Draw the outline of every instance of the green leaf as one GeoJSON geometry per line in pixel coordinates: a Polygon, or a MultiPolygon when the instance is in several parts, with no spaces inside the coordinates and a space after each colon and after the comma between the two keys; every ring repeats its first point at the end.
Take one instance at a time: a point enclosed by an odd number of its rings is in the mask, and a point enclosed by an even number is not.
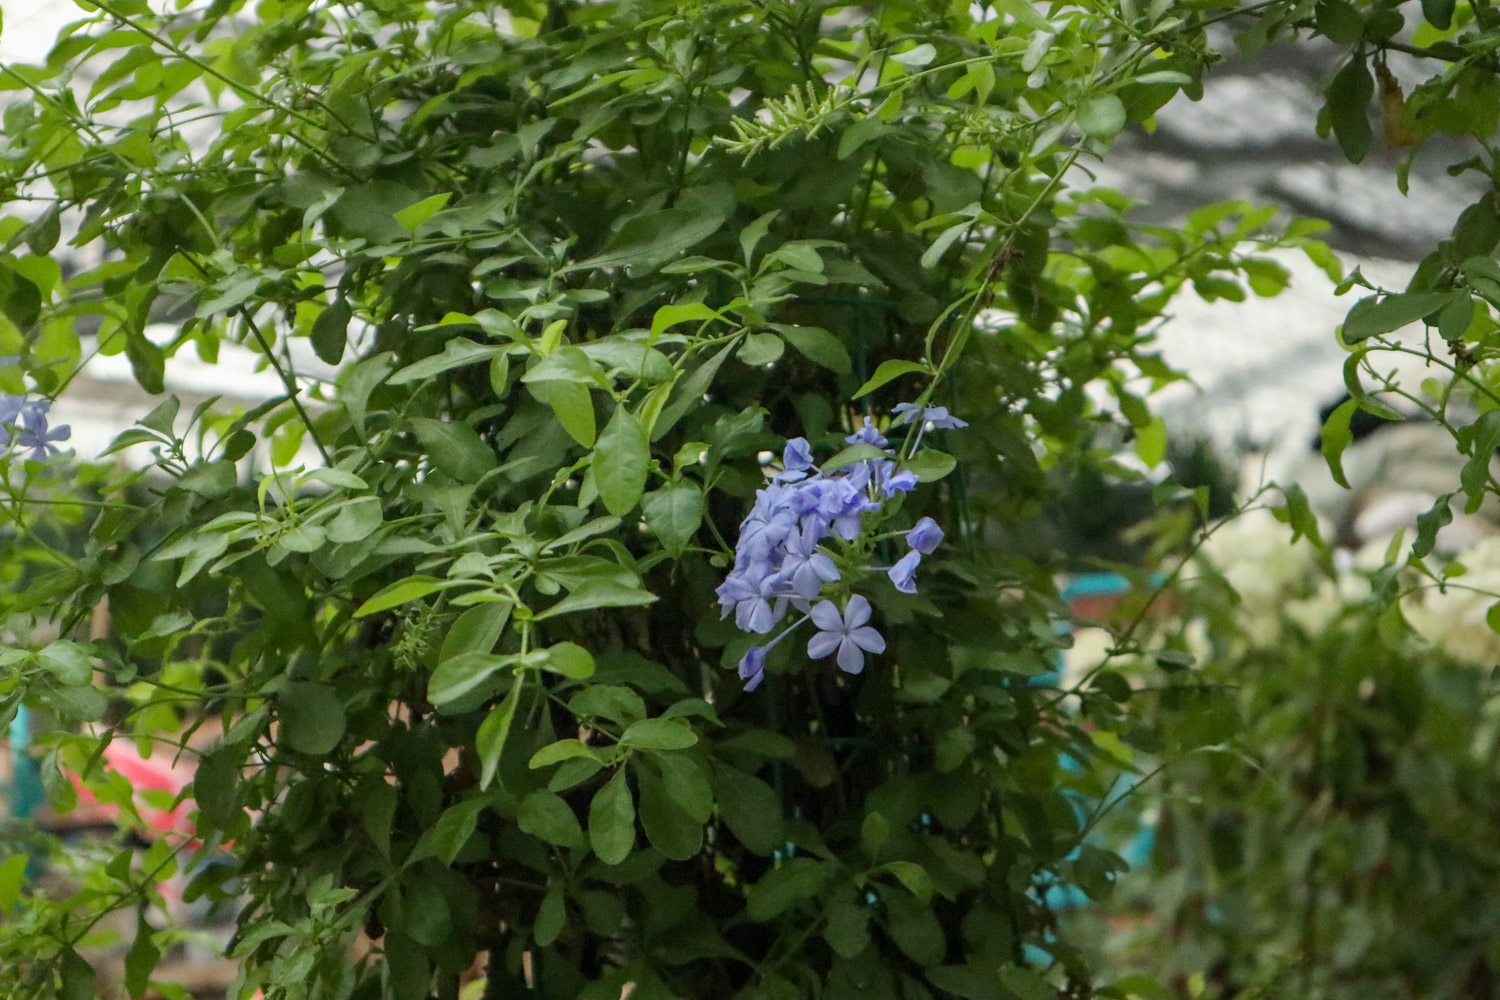
{"type": "Polygon", "coordinates": [[[517,823],[522,831],[552,844],[567,848],[578,848],[584,846],[585,842],[581,824],[570,806],[559,796],[549,791],[539,790],[528,794],[522,801],[518,812],[517,823]]]}
{"type": "Polygon", "coordinates": [[[763,367],[773,363],[781,357],[785,349],[785,342],[780,338],[770,333],[747,333],[736,356],[744,364],[751,367],[763,367]]]}
{"type": "Polygon", "coordinates": [[[564,274],[579,270],[620,267],[627,267],[649,271],[719,231],[724,220],[722,215],[681,208],[656,211],[633,218],[623,225],[599,255],[562,268],[557,274],[564,274]]]}
{"type": "Polygon", "coordinates": [[[202,818],[214,827],[222,828],[230,824],[239,813],[237,790],[240,774],[240,756],[230,748],[219,747],[200,758],[193,779],[193,794],[202,818]]]}
{"type": "Polygon", "coordinates": [[[1019,23],[1040,31],[1051,31],[1053,26],[1037,9],[1031,0],[995,0],[992,7],[998,12],[1012,16],[1019,23]]]}
{"type": "Polygon", "coordinates": [[[420,360],[399,370],[387,380],[387,384],[398,385],[421,381],[446,371],[487,360],[505,353],[509,348],[505,345],[483,345],[461,337],[453,337],[445,342],[441,353],[420,360]]]}
{"type": "Polygon", "coordinates": [[[545,948],[555,942],[566,924],[566,911],[564,894],[559,886],[554,885],[545,893],[533,926],[533,936],[538,946],[545,948]]]}
{"type": "Polygon", "coordinates": [[[1319,0],[1315,7],[1315,21],[1318,32],[1337,44],[1347,46],[1355,45],[1362,40],[1364,32],[1364,19],[1352,5],[1344,0],[1319,0]]]}
{"type": "Polygon", "coordinates": [[[411,937],[399,930],[389,930],[381,942],[389,975],[387,993],[388,1000],[421,1000],[429,996],[432,974],[432,969],[424,949],[411,937]]]}
{"type": "Polygon", "coordinates": [[[440,885],[428,879],[419,877],[410,880],[404,887],[400,912],[402,918],[401,929],[415,941],[430,948],[444,944],[452,934],[453,926],[452,912],[446,895],[440,885]]]}
{"type": "Polygon", "coordinates": [[[10,914],[18,901],[25,883],[25,874],[29,859],[26,853],[18,852],[0,862],[0,913],[10,914]]]}
{"type": "Polygon", "coordinates": [[[1154,468],[1162,462],[1165,457],[1167,442],[1167,430],[1161,417],[1152,417],[1146,424],[1136,430],[1134,450],[1139,458],[1150,468],[1154,468]]]}
{"type": "Polygon", "coordinates": [[[1193,76],[1183,72],[1174,70],[1160,70],[1143,73],[1133,78],[1130,82],[1140,85],[1162,85],[1185,86],[1195,83],[1193,76]]]}
{"type": "Polygon", "coordinates": [[[797,903],[814,898],[820,893],[831,872],[827,863],[804,857],[795,857],[768,871],[756,884],[749,888],[746,898],[746,913],[752,920],[765,921],[772,919],[797,903]]]}
{"type": "Polygon", "coordinates": [[[704,499],[700,488],[693,482],[681,481],[657,490],[645,496],[642,503],[642,509],[647,526],[662,544],[663,548],[674,558],[680,557],[697,531],[705,512],[704,499]]]}
{"type": "Polygon", "coordinates": [[[394,213],[395,221],[410,234],[444,207],[451,197],[451,193],[444,192],[425,198],[394,213]]]}
{"type": "Polygon", "coordinates": [[[1431,508],[1417,517],[1417,534],[1412,546],[1411,555],[1412,559],[1422,559],[1433,551],[1438,534],[1443,527],[1452,522],[1453,516],[1450,508],[1450,504],[1453,494],[1449,493],[1437,497],[1431,508]]]}
{"type": "Polygon", "coordinates": [[[561,642],[547,649],[545,655],[544,669],[574,680],[582,680],[591,677],[595,670],[595,660],[589,651],[572,642],[561,642]]]}
{"type": "Polygon", "coordinates": [[[95,974],[94,968],[72,948],[68,947],[61,952],[60,963],[60,974],[61,982],[57,1000],[91,1000],[94,996],[95,974]]]}
{"type": "Polygon", "coordinates": [[[1350,420],[1359,407],[1356,399],[1350,399],[1336,407],[1325,422],[1320,433],[1321,451],[1335,481],[1347,490],[1350,486],[1342,466],[1342,454],[1354,439],[1350,429],[1350,420]]]}
{"type": "Polygon", "coordinates": [[[46,256],[54,249],[61,235],[60,218],[60,205],[54,203],[38,220],[29,227],[28,246],[32,253],[39,256],[46,256]]]}
{"type": "Polygon", "coordinates": [[[90,684],[93,676],[93,664],[87,650],[70,640],[60,639],[50,643],[37,653],[37,663],[47,670],[63,685],[74,687],[90,684]]]}
{"type": "Polygon", "coordinates": [[[636,506],[644,491],[650,455],[646,435],[638,420],[620,403],[595,446],[592,465],[594,480],[600,497],[607,511],[614,516],[623,516],[636,506]]]}
{"type": "Polygon", "coordinates": [[[280,722],[280,738],[288,746],[298,752],[316,756],[326,755],[337,746],[345,733],[346,720],[344,707],[333,688],[314,682],[293,682],[285,685],[277,695],[277,711],[280,722]]]}
{"type": "Polygon", "coordinates": [[[784,843],[782,803],[775,792],[761,780],[735,768],[715,763],[713,770],[714,796],[724,823],[746,849],[759,856],[769,856],[784,843]]]}
{"type": "Polygon", "coordinates": [[[957,460],[949,454],[929,449],[922,449],[905,462],[904,466],[924,482],[933,482],[944,478],[956,468],[957,460]]]}
{"type": "Polygon", "coordinates": [[[144,334],[132,330],[127,332],[125,352],[131,367],[133,376],[142,389],[153,395],[163,393],[164,386],[165,355],[161,348],[150,341],[144,334]]]}
{"type": "Polygon", "coordinates": [[[518,674],[515,682],[500,706],[491,711],[479,728],[476,737],[476,750],[481,762],[480,788],[487,788],[495,776],[516,712],[521,690],[524,686],[525,674],[518,674]]]}
{"type": "Polygon", "coordinates": [[[517,657],[481,652],[467,652],[442,660],[429,679],[427,694],[428,700],[440,709],[463,698],[486,684],[495,673],[515,662],[517,657]]]}
{"type": "Polygon", "coordinates": [[[692,859],[701,851],[703,843],[703,828],[671,799],[661,778],[649,762],[636,761],[641,823],[649,842],[667,858],[680,861],[692,859]]]}
{"type": "Polygon", "coordinates": [[[1496,449],[1500,447],[1500,410],[1489,410],[1482,414],[1472,425],[1461,432],[1467,444],[1465,451],[1469,456],[1460,472],[1460,481],[1464,491],[1474,500],[1483,496],[1490,477],[1490,468],[1496,449]]]}
{"type": "Polygon", "coordinates": [[[654,759],[661,770],[666,793],[677,806],[696,822],[705,824],[711,816],[713,807],[713,793],[707,777],[702,768],[690,755],[674,754],[659,754],[654,759]]]}
{"type": "Polygon", "coordinates": [[[1416,292],[1387,295],[1378,299],[1373,295],[1362,299],[1350,309],[1343,324],[1342,337],[1346,343],[1355,343],[1371,337],[1395,331],[1441,309],[1463,293],[1447,292],[1416,292]]]}
{"type": "Polygon", "coordinates": [[[824,937],[836,954],[845,959],[853,959],[864,953],[870,942],[869,925],[870,908],[854,898],[846,891],[835,895],[825,909],[824,937]]]}
{"type": "Polygon", "coordinates": [[[747,268],[752,266],[754,250],[767,233],[771,224],[780,213],[780,209],[776,209],[762,215],[749,224],[741,231],[740,238],[745,264],[747,268]]]}
{"type": "MultiPolygon", "coordinates": [[[[237,273],[233,279],[219,284],[219,293],[201,302],[195,313],[196,318],[204,318],[219,312],[235,309],[255,295],[265,276],[257,272],[247,271],[237,273]]],[[[215,290],[211,287],[204,290],[206,294],[215,290]]],[[[16,325],[27,326],[18,320],[16,325]]]]}
{"type": "Polygon", "coordinates": [[[341,506],[328,525],[327,534],[328,540],[335,543],[349,543],[361,541],[373,533],[383,522],[383,511],[380,501],[374,497],[361,497],[341,506]]]}
{"type": "Polygon", "coordinates": [[[1445,31],[1451,27],[1452,20],[1456,5],[1456,0],[1422,0],[1421,6],[1425,18],[1434,26],[1445,31]]]}
{"type": "Polygon", "coordinates": [[[497,465],[495,453],[470,426],[456,421],[443,421],[427,418],[411,418],[411,424],[417,437],[437,468],[460,483],[476,484],[497,465]]]}
{"type": "Polygon", "coordinates": [[[583,719],[605,718],[618,724],[627,726],[644,718],[646,710],[643,699],[634,689],[620,685],[597,684],[585,688],[569,700],[568,709],[574,716],[583,719]]]}
{"type": "Polygon", "coordinates": [[[1018,966],[1008,966],[1000,970],[1000,978],[1005,987],[1013,993],[1018,1000],[1054,1000],[1058,993],[1049,983],[1033,970],[1018,966]]]}
{"type": "Polygon", "coordinates": [[[967,219],[948,227],[940,234],[923,254],[920,260],[921,266],[929,270],[935,268],[949,249],[973,224],[967,219]]]}
{"type": "Polygon", "coordinates": [[[651,440],[656,441],[663,436],[693,407],[701,404],[703,396],[711,385],[720,367],[736,346],[732,340],[690,374],[680,379],[676,385],[671,399],[661,412],[651,430],[651,440]]]}
{"type": "Polygon", "coordinates": [[[351,422],[359,432],[363,434],[371,394],[387,378],[395,363],[393,353],[385,351],[363,360],[348,368],[341,378],[338,395],[350,417],[351,422]]]}
{"type": "Polygon", "coordinates": [[[852,367],[850,357],[844,345],[833,335],[826,330],[816,327],[776,324],[770,324],[778,333],[799,352],[815,363],[840,375],[850,374],[852,367]]]}
{"type": "Polygon", "coordinates": [[[630,790],[626,781],[625,769],[621,768],[593,797],[589,812],[588,831],[591,846],[599,859],[607,865],[618,865],[628,856],[634,846],[635,834],[635,810],[630,790]]]}
{"type": "Polygon", "coordinates": [[[360,786],[355,797],[358,807],[362,827],[383,858],[389,859],[394,816],[399,802],[399,793],[393,785],[387,784],[379,775],[373,775],[360,786]]]}
{"type": "Polygon", "coordinates": [[[536,620],[602,607],[640,606],[656,601],[657,597],[639,586],[631,586],[612,579],[592,579],[586,581],[562,600],[537,616],[536,620]]]}
{"type": "Polygon", "coordinates": [[[845,160],[868,143],[889,132],[895,131],[877,115],[872,114],[854,121],[842,134],[836,153],[838,160],[845,160]]]}
{"type": "Polygon", "coordinates": [[[859,398],[897,378],[905,374],[928,371],[922,363],[892,359],[881,363],[871,377],[854,393],[852,398],[859,398]]]}
{"type": "Polygon", "coordinates": [[[154,432],[138,428],[132,428],[122,432],[113,439],[111,443],[99,456],[103,457],[115,453],[133,445],[146,443],[153,444],[164,444],[168,442],[154,432]]]}
{"type": "Polygon", "coordinates": [[[887,910],[887,926],[899,949],[909,958],[923,966],[941,964],[947,950],[947,941],[942,927],[930,908],[914,896],[903,894],[882,894],[887,910]]]}
{"type": "Polygon", "coordinates": [[[357,618],[380,612],[429,595],[450,585],[449,581],[439,580],[433,577],[417,575],[405,578],[388,585],[366,600],[353,614],[357,618]]]}
{"type": "Polygon", "coordinates": [[[453,805],[446,809],[434,824],[426,830],[406,861],[408,865],[423,857],[431,855],[451,865],[460,852],[474,834],[480,813],[487,807],[488,801],[483,798],[472,798],[453,805]]]}
{"type": "Polygon", "coordinates": [[[521,377],[521,383],[529,385],[543,382],[570,381],[585,386],[599,385],[605,373],[603,368],[580,348],[572,345],[563,345],[548,354],[521,377]]]}
{"type": "Polygon", "coordinates": [[[1081,104],[1077,112],[1076,121],[1086,136],[1098,139],[1111,139],[1124,128],[1127,119],[1126,110],[1120,98],[1113,94],[1102,94],[1093,96],[1081,104]]]}
{"type": "Polygon", "coordinates": [[[916,68],[928,65],[936,58],[937,53],[935,47],[929,43],[922,43],[911,49],[903,52],[890,54],[890,60],[905,66],[916,68]]]}
{"type": "Polygon", "coordinates": [[[1439,311],[1436,324],[1440,335],[1446,340],[1452,342],[1461,342],[1470,328],[1476,311],[1473,297],[1465,295],[1454,299],[1439,311]]]}
{"type": "Polygon", "coordinates": [[[1177,1000],[1179,994],[1155,978],[1144,974],[1133,974],[1121,978],[1110,983],[1108,989],[1112,995],[1141,1000],[1177,1000]]]}
{"type": "Polygon", "coordinates": [[[347,329],[353,312],[346,299],[339,295],[314,320],[310,335],[311,343],[319,359],[330,365],[339,364],[347,344],[347,329]]]}
{"type": "Polygon", "coordinates": [[[492,652],[510,616],[512,608],[508,602],[489,602],[466,610],[451,625],[444,636],[438,657],[439,664],[452,657],[465,653],[475,652],[486,653],[492,652]]]}
{"type": "Polygon", "coordinates": [[[1305,490],[1298,484],[1279,485],[1286,502],[1284,508],[1273,509],[1273,514],[1279,519],[1293,528],[1293,540],[1305,536],[1320,551],[1327,552],[1327,546],[1322,537],[1316,515],[1313,512],[1305,490]]]}
{"type": "Polygon", "coordinates": [[[887,873],[894,876],[916,897],[924,903],[930,902],[933,892],[932,881],[926,870],[922,866],[910,861],[893,861],[874,869],[871,874],[887,873]]]}
{"type": "Polygon", "coordinates": [[[558,420],[570,437],[586,448],[594,448],[597,432],[596,421],[590,388],[577,382],[562,380],[554,380],[548,383],[547,400],[558,420]]]}
{"type": "Polygon", "coordinates": [[[222,496],[234,487],[237,479],[237,471],[233,462],[220,461],[199,461],[188,467],[176,481],[177,486],[202,497],[211,498],[222,496]]]}
{"type": "Polygon", "coordinates": [[[827,460],[820,464],[820,468],[826,473],[863,461],[873,460],[878,461],[888,460],[891,456],[887,452],[872,444],[856,443],[843,449],[827,460]]]}
{"type": "Polygon", "coordinates": [[[685,303],[671,303],[661,306],[654,315],[651,326],[651,341],[655,342],[660,335],[673,326],[692,321],[707,321],[717,317],[718,313],[702,302],[689,302],[685,303]]]}
{"type": "Polygon", "coordinates": [[[698,738],[691,728],[681,722],[657,718],[647,718],[634,723],[627,728],[620,739],[619,746],[645,750],[679,750],[697,744],[698,738]]]}
{"type": "Polygon", "coordinates": [[[534,754],[529,763],[531,769],[541,768],[570,759],[583,758],[598,762],[599,756],[597,752],[587,745],[576,739],[565,739],[553,743],[540,749],[534,754]]]}
{"type": "Polygon", "coordinates": [[[1361,163],[1373,144],[1373,131],[1369,122],[1367,109],[1374,92],[1374,83],[1361,52],[1357,52],[1350,60],[1332,79],[1326,91],[1326,99],[1330,125],[1346,158],[1353,163],[1361,163]]]}

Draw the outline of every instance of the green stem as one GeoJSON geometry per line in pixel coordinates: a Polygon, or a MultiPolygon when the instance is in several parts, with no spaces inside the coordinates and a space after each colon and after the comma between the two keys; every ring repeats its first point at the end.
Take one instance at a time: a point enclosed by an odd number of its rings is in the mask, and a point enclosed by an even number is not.
{"type": "MultiPolygon", "coordinates": [[[[264,106],[277,110],[302,123],[320,131],[326,131],[325,125],[287,105],[274,100],[220,72],[161,35],[145,27],[113,7],[108,0],[91,0],[101,9],[121,23],[150,39],[181,59],[195,66],[202,72],[217,79],[242,96],[264,106]]],[[[359,180],[358,176],[316,144],[294,132],[283,133],[331,167],[351,179],[359,180]]]]}

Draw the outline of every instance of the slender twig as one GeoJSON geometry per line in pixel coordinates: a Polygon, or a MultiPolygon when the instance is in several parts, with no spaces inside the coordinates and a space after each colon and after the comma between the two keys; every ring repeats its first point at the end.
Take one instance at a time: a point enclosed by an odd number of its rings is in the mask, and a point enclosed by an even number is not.
{"type": "MultiPolygon", "coordinates": [[[[183,60],[197,67],[200,71],[217,79],[240,95],[266,107],[279,111],[304,124],[320,131],[326,131],[326,126],[315,119],[281,102],[277,101],[217,70],[170,40],[142,25],[113,7],[108,0],[92,0],[98,7],[123,24],[150,39],[183,60]]],[[[282,133],[302,146],[329,166],[347,177],[358,180],[358,175],[314,142],[291,131],[282,133]]]]}

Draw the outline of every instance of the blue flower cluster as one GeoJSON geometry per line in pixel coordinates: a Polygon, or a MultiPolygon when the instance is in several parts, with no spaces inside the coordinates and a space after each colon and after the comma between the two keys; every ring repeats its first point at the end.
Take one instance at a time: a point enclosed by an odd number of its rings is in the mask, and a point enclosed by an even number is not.
{"type": "Polygon", "coordinates": [[[0,395],[0,447],[11,445],[12,431],[16,431],[15,444],[19,449],[30,449],[32,459],[41,460],[58,452],[57,443],[68,440],[72,433],[69,425],[49,427],[50,400],[28,400],[24,395],[0,395]]]}
{"type": "MultiPolygon", "coordinates": [[[[863,670],[865,653],[883,653],[886,642],[876,629],[868,625],[872,610],[865,596],[851,594],[841,611],[831,599],[814,602],[826,584],[845,582],[844,571],[862,572],[873,539],[866,534],[866,515],[881,512],[885,501],[915,489],[917,476],[899,465],[896,452],[868,416],[861,427],[844,440],[851,445],[870,445],[885,452],[886,457],[863,459],[826,473],[815,467],[809,442],[799,437],[786,442],[782,471],[757,494],[752,510],[742,523],[733,568],[716,592],[724,617],[733,614],[737,628],[753,634],[769,634],[792,608],[802,614],[771,641],[747,651],[738,668],[747,691],[760,685],[768,652],[796,628],[810,619],[818,630],[808,642],[807,653],[813,659],[835,654],[839,668],[854,675],[863,670]],[[826,547],[841,539],[844,570],[826,547]]],[[[923,556],[934,552],[944,536],[936,521],[925,516],[904,535],[910,551],[885,571],[898,591],[916,593],[915,572],[923,556]]],[[[912,455],[926,429],[967,427],[942,407],[924,407],[904,402],[894,409],[896,426],[921,421],[905,452],[912,455]]]]}

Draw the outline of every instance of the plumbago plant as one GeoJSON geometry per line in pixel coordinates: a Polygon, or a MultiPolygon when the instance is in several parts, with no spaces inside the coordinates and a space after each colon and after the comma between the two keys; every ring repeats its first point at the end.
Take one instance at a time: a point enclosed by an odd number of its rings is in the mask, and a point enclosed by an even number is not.
{"type": "MultiPolygon", "coordinates": [[[[20,358],[0,374],[43,400],[61,393],[88,355],[123,353],[152,395],[183,350],[212,362],[225,341],[253,348],[286,391],[246,410],[211,401],[186,414],[170,395],[115,443],[150,448],[155,466],[69,485],[57,460],[7,452],[11,646],[0,705],[46,711],[44,773],[59,809],[82,785],[136,819],[131,787],[99,764],[111,738],[195,762],[196,838],[86,867],[71,898],[31,896],[0,925],[0,995],[84,997],[96,988],[143,995],[175,933],[153,914],[160,880],[187,868],[187,898],[240,902],[235,996],[451,998],[476,975],[486,996],[615,997],[938,997],[1025,999],[1106,990],[1057,926],[1043,889],[1059,879],[1103,896],[1124,862],[1091,844],[1075,801],[1100,797],[1142,746],[1169,758],[1223,738],[1217,691],[1173,672],[1181,714],[1137,726],[1120,675],[1102,670],[1066,700],[1045,679],[1062,639],[1052,563],[995,544],[1048,501],[1046,470],[1071,466],[1135,476],[1101,440],[1132,440],[1139,461],[1159,465],[1166,433],[1141,397],[1177,375],[1151,353],[1151,330],[1179,290],[1233,298],[1279,291],[1286,272],[1257,252],[1284,242],[1334,266],[1307,224],[1268,231],[1272,213],[1236,204],[1201,211],[1182,229],[1133,224],[1127,198],[1087,184],[1086,164],[1180,91],[1199,94],[1207,26],[1233,9],[1161,2],[1127,11],[889,3],[867,11],[804,3],[383,3],[335,8],[298,0],[153,7],[141,0],[96,0],[41,63],[9,66],[0,180],[15,213],[0,221],[0,348],[20,358]],[[138,913],[119,985],[95,980],[100,921],[116,909],[138,913]],[[315,377],[292,362],[306,344],[333,376],[315,377]]],[[[24,864],[0,861],[0,902],[10,912],[24,886],[24,864]]]]}

